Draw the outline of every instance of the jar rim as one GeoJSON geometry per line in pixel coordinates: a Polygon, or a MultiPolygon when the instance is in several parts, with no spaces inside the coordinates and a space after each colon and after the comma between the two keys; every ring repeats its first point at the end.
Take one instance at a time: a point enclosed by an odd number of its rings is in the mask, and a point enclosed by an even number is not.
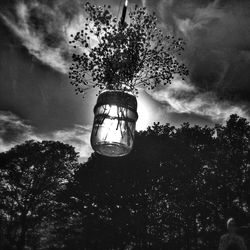
{"type": "Polygon", "coordinates": [[[104,92],[103,92],[98,96],[96,106],[95,104],[94,112],[99,106],[106,105],[115,105],[129,109],[134,112],[137,112],[137,100],[135,96],[131,94],[124,91],[116,90],[108,90],[104,92]]]}

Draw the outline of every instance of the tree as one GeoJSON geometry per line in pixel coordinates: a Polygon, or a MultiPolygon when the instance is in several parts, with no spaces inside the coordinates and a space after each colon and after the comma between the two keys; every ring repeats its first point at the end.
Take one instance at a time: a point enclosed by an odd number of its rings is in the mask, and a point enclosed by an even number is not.
{"type": "Polygon", "coordinates": [[[48,141],[36,142],[38,141],[26,141],[24,144],[18,145],[6,152],[0,154],[0,160],[1,164],[0,173],[0,179],[1,213],[7,223],[6,230],[7,238],[12,245],[14,241],[18,250],[23,250],[25,246],[26,235],[29,229],[42,222],[43,218],[53,215],[54,211],[58,205],[55,198],[58,192],[65,188],[65,184],[72,179],[73,174],[79,164],[77,162],[78,156],[73,147],[60,142],[48,141]]]}
{"type": "Polygon", "coordinates": [[[77,231],[82,233],[78,236],[78,246],[84,246],[84,249],[123,249],[127,246],[132,246],[136,249],[165,249],[181,249],[181,245],[187,247],[184,249],[190,249],[198,242],[198,227],[196,223],[203,209],[209,207],[203,192],[205,189],[203,180],[206,172],[204,166],[208,164],[209,158],[214,150],[213,129],[208,128],[190,127],[187,123],[177,130],[168,124],[164,125],[156,124],[145,131],[138,133],[134,149],[128,157],[112,159],[95,154],[76,173],[74,182],[70,183],[62,198],[67,206],[67,210],[71,215],[76,213],[78,218],[70,229],[66,229],[68,234],[72,229],[72,238],[68,243],[69,250],[77,231]]]}
{"type": "Polygon", "coordinates": [[[219,237],[224,229],[225,219],[229,216],[233,216],[245,223],[250,220],[249,215],[249,171],[250,167],[249,154],[249,137],[250,129],[246,120],[235,115],[230,117],[225,126],[218,126],[214,128],[194,126],[185,123],[178,129],[167,124],[162,126],[158,123],[137,134],[133,151],[128,156],[121,158],[107,158],[94,153],[86,163],[82,165],[76,173],[74,181],[68,184],[61,197],[65,205],[64,210],[67,214],[69,228],[62,228],[61,234],[68,240],[64,241],[65,249],[122,249],[128,247],[135,249],[163,249],[188,250],[199,249],[206,250],[217,249],[219,237]]]}
{"type": "Polygon", "coordinates": [[[246,210],[250,205],[250,198],[249,200],[250,189],[250,126],[248,121],[244,118],[242,118],[237,115],[231,115],[225,126],[219,125],[216,126],[217,134],[217,142],[216,149],[217,147],[216,161],[214,165],[214,169],[217,176],[216,180],[217,192],[216,198],[219,205],[219,210],[222,215],[226,217],[233,217],[236,215],[241,222],[245,222],[247,218],[246,210]]]}
{"type": "Polygon", "coordinates": [[[169,124],[162,125],[157,123],[145,130],[137,133],[133,151],[125,157],[117,158],[109,158],[93,153],[87,162],[78,166],[75,162],[75,153],[66,146],[57,142],[47,142],[46,147],[34,142],[30,142],[32,150],[20,145],[6,153],[0,154],[1,165],[1,198],[1,207],[0,236],[2,240],[6,242],[6,234],[10,239],[15,231],[20,241],[21,218],[23,205],[26,197],[37,197],[38,201],[34,200],[34,209],[29,211],[26,217],[26,227],[33,230],[27,230],[27,243],[32,237],[32,241],[43,241],[36,249],[70,250],[109,249],[123,249],[216,250],[218,246],[219,237],[225,230],[225,220],[232,215],[242,226],[240,232],[249,243],[250,207],[250,127],[246,119],[232,115],[225,125],[218,125],[214,128],[195,126],[185,123],[177,129],[169,124]],[[32,179],[36,180],[38,186],[46,189],[45,195],[40,196],[33,193],[32,189],[24,189],[32,179]],[[58,168],[67,173],[63,179],[56,173],[58,168]],[[76,170],[74,176],[67,172],[71,167],[76,170]],[[44,173],[42,166],[50,172],[44,173]],[[51,183],[49,189],[45,185],[51,183]],[[31,178],[36,171],[36,177],[31,178]],[[47,176],[45,182],[42,176],[47,176]]]}

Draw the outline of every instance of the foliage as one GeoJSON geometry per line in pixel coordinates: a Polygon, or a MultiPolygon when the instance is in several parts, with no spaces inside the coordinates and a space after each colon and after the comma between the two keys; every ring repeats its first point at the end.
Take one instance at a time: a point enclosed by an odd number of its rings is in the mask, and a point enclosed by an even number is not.
{"type": "MultiPolygon", "coordinates": [[[[225,125],[217,125],[213,128],[196,126],[185,123],[178,129],[168,124],[162,125],[157,123],[145,130],[137,133],[134,148],[130,155],[122,158],[108,158],[93,153],[88,161],[79,167],[65,189],[59,189],[55,196],[51,196],[52,210],[49,205],[44,211],[44,218],[41,223],[37,223],[35,229],[27,233],[27,247],[34,249],[61,249],[65,250],[96,249],[144,249],[194,250],[213,250],[218,249],[219,237],[226,231],[225,222],[228,217],[234,217],[242,227],[240,232],[245,238],[249,246],[250,216],[250,126],[246,119],[232,115],[225,125]],[[41,241],[43,246],[34,244],[41,241]]],[[[4,233],[3,241],[12,234],[3,225],[10,223],[5,215],[1,228],[4,233]]],[[[7,206],[5,214],[17,213],[18,207],[7,206]]],[[[16,215],[11,222],[20,227],[19,217],[16,215]]],[[[15,162],[18,158],[14,157],[11,162],[15,162]]]]}
{"type": "Polygon", "coordinates": [[[19,145],[4,153],[0,153],[0,160],[1,164],[0,173],[0,194],[2,198],[0,202],[1,208],[1,215],[8,221],[6,231],[10,230],[12,233],[8,239],[11,244],[15,243],[18,250],[24,249],[25,239],[27,231],[41,222],[43,218],[48,217],[54,213],[55,209],[58,205],[55,199],[58,192],[64,189],[67,182],[72,179],[73,173],[77,167],[77,155],[73,147],[59,142],[47,141],[38,142],[32,141],[27,141],[23,144],[19,145]]]}
{"type": "Polygon", "coordinates": [[[137,93],[139,87],[143,86],[151,90],[161,83],[166,84],[170,83],[176,73],[182,76],[187,75],[187,70],[185,66],[179,62],[178,57],[183,49],[184,42],[180,39],[176,40],[173,36],[164,36],[162,31],[157,26],[157,19],[155,13],[151,14],[147,12],[146,8],[137,8],[129,13],[129,20],[123,24],[110,12],[110,6],[101,7],[86,2],[84,8],[87,16],[85,26],[80,32],[77,32],[70,43],[73,44],[77,52],[72,55],[73,62],[70,68],[69,76],[71,80],[71,84],[75,86],[76,93],[84,93],[91,86],[101,89],[118,90],[128,90],[137,93]]]}
{"type": "Polygon", "coordinates": [[[66,229],[68,237],[64,244],[70,248],[73,243],[74,249],[100,249],[168,249],[172,250],[185,249],[189,250],[193,249],[210,250],[218,248],[219,237],[225,230],[225,222],[228,217],[232,216],[236,218],[240,224],[246,224],[250,222],[249,212],[250,174],[250,126],[246,120],[233,114],[225,126],[217,126],[213,128],[195,126],[191,127],[187,122],[179,128],[172,127],[168,124],[164,125],[157,124],[137,134],[134,151],[126,157],[114,159],[106,158],[96,154],[92,155],[88,162],[83,165],[76,174],[74,182],[69,183],[67,190],[60,197],[67,206],[64,211],[76,215],[73,224],[71,219],[70,227],[66,229]]]}

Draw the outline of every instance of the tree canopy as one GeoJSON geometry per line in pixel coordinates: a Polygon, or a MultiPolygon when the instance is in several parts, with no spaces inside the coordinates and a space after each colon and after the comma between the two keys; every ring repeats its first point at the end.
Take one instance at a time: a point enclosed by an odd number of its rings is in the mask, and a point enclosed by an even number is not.
{"type": "Polygon", "coordinates": [[[18,250],[24,249],[27,231],[39,223],[46,217],[52,216],[58,206],[55,198],[57,194],[65,188],[65,184],[72,179],[73,173],[77,166],[77,154],[72,146],[66,145],[60,142],[46,141],[39,142],[31,141],[27,141],[23,144],[19,145],[4,153],[0,154],[1,169],[0,170],[0,196],[1,214],[8,222],[6,230],[12,231],[7,236],[6,240],[11,244],[16,246],[18,250]]]}
{"type": "MultiPolygon", "coordinates": [[[[38,222],[40,230],[36,231],[38,245],[27,240],[26,245],[33,249],[129,249],[210,250],[217,249],[220,235],[226,231],[225,222],[228,217],[234,217],[241,226],[240,233],[249,245],[250,171],[250,126],[247,120],[236,115],[232,115],[225,125],[217,125],[213,128],[208,127],[192,126],[188,122],[177,128],[168,124],[162,125],[157,123],[145,130],[137,133],[133,152],[127,156],[120,158],[109,158],[93,153],[86,163],[80,165],[64,188],[56,188],[55,196],[50,196],[50,201],[53,205],[54,209],[47,207],[46,219],[38,222]]],[[[13,221],[19,225],[16,207],[13,211],[9,205],[5,213],[10,215],[12,210],[15,214],[13,221]]],[[[8,225],[13,222],[8,217],[4,217],[5,224],[8,225]]],[[[19,146],[2,155],[9,155],[11,151],[19,149],[19,146]]],[[[8,234],[4,226],[4,234],[6,238],[8,234]]],[[[5,202],[10,198],[6,197],[2,200],[5,202]]],[[[18,158],[11,158],[14,163],[18,158]]],[[[35,209],[33,214],[37,213],[35,209]]]]}

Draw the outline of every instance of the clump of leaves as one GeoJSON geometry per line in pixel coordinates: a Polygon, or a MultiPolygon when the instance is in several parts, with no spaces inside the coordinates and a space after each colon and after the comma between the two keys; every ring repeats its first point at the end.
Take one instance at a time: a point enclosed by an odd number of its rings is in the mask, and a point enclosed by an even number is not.
{"type": "Polygon", "coordinates": [[[157,85],[170,83],[176,73],[183,77],[188,74],[185,65],[179,62],[178,57],[183,49],[184,43],[181,39],[176,40],[173,36],[164,36],[162,31],[157,26],[157,19],[155,13],[151,14],[147,12],[146,8],[139,8],[136,6],[134,10],[130,12],[127,22],[121,23],[110,11],[110,6],[98,6],[88,3],[83,6],[87,15],[85,27],[74,35],[70,35],[74,38],[70,42],[76,50],[72,57],[73,61],[70,70],[69,76],[71,83],[75,88],[76,94],[84,93],[91,87],[110,90],[122,90],[131,91],[137,95],[139,87],[145,87],[148,89],[154,89],[157,85]]]}

